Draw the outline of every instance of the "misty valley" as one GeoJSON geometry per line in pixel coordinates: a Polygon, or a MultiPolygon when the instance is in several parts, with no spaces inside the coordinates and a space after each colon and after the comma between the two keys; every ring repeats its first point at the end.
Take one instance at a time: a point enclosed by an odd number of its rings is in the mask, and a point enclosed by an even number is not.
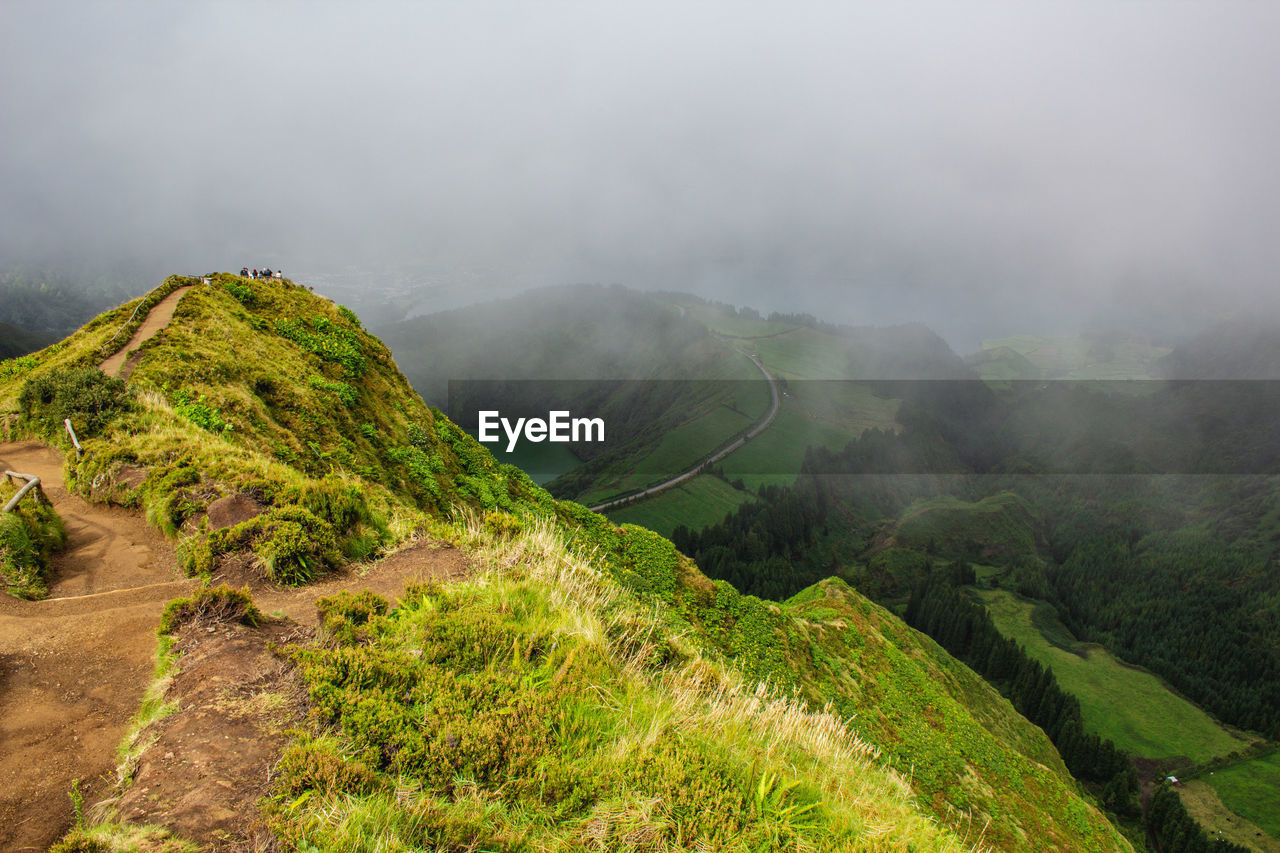
{"type": "Polygon", "coordinates": [[[1280,97],[1280,4],[1245,0],[1181,3],[835,3],[828,0],[560,3],[2,2],[0,20],[0,851],[126,853],[1280,853],[1280,97]]]}
{"type": "Polygon", "coordinates": [[[1246,848],[1276,836],[1280,801],[1271,759],[1280,733],[1280,440],[1274,428],[1280,409],[1280,363],[1265,356],[1280,334],[1216,328],[1176,349],[1126,334],[997,340],[962,360],[927,330],[835,327],[805,316],[769,316],[680,294],[642,294],[611,287],[551,290],[384,328],[406,374],[427,399],[445,376],[496,379],[513,401],[529,396],[629,415],[608,447],[580,448],[545,485],[557,497],[606,506],[611,519],[645,525],[671,538],[707,574],[764,599],[784,601],[828,577],[837,577],[900,615],[980,673],[1053,740],[1067,765],[1115,814],[1159,839],[1187,833],[1183,802],[1212,841],[1223,828],[1246,848]],[[748,354],[758,357],[785,394],[776,423],[714,465],[705,460],[737,438],[768,408],[767,384],[749,371],[748,354]],[[483,328],[505,343],[473,362],[463,340],[483,328]],[[443,341],[450,356],[426,355],[443,341]],[[694,475],[663,489],[680,472],[694,475]]]}
{"type": "MultiPolygon", "coordinates": [[[[35,503],[9,485],[2,550],[8,619],[48,598],[50,625],[81,596],[133,594],[136,611],[104,610],[107,625],[164,606],[160,667],[155,700],[144,704],[118,781],[89,788],[106,803],[94,827],[72,830],[59,850],[106,837],[140,842],[142,819],[178,820],[146,837],[168,851],[225,825],[180,815],[187,779],[155,770],[147,757],[203,730],[203,713],[257,727],[283,775],[263,794],[208,793],[235,825],[301,845],[341,848],[376,825],[404,834],[421,809],[450,809],[456,818],[414,824],[418,846],[488,838],[495,845],[580,843],[584,816],[603,834],[630,790],[647,790],[679,824],[650,814],[646,829],[683,846],[744,835],[769,850],[815,838],[822,849],[862,849],[859,809],[840,786],[806,789],[865,752],[884,762],[878,809],[895,785],[912,793],[894,823],[898,845],[945,849],[980,826],[994,849],[1264,850],[1276,849],[1280,720],[1280,385],[1265,330],[1213,329],[1176,347],[1127,333],[995,339],[963,359],[925,326],[850,327],[670,293],[595,286],[557,287],[367,330],[354,312],[291,282],[216,273],[170,280],[42,350],[36,338],[0,365],[5,416],[0,462],[67,480],[35,503]],[[192,582],[126,568],[77,574],[85,526],[117,527],[131,514],[192,582]],[[789,715],[797,729],[830,727],[829,745],[787,741],[808,771],[760,770],[755,713],[789,715]],[[226,666],[276,672],[249,705],[202,697],[200,684],[226,666]],[[492,828],[467,808],[462,785],[512,791],[492,828]],[[606,760],[616,736],[646,757],[644,779],[606,760]],[[728,741],[688,739],[709,714],[729,714],[728,741]],[[632,717],[604,719],[587,684],[605,685],[632,717]],[[413,804],[382,799],[392,777],[416,786],[413,804]],[[639,746],[630,733],[637,712],[664,734],[639,746]],[[198,652],[210,631],[231,645],[198,652]],[[726,699],[750,688],[765,706],[726,699]],[[528,819],[552,802],[562,817],[528,819]],[[435,579],[404,587],[403,571],[435,579]],[[559,719],[560,735],[529,724],[559,719]],[[327,598],[285,591],[336,588],[327,598]]],[[[243,773],[242,745],[209,758],[223,775],[243,773]]]]}

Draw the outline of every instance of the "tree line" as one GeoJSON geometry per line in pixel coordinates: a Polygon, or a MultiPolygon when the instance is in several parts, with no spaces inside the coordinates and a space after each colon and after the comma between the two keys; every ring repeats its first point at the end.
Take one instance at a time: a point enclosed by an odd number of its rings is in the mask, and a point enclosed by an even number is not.
{"type": "Polygon", "coordinates": [[[957,659],[962,660],[1002,693],[1025,718],[1040,727],[1054,744],[1068,769],[1076,778],[1103,784],[1103,805],[1112,811],[1132,818],[1141,813],[1138,802],[1139,781],[1128,754],[1116,747],[1112,741],[1084,731],[1079,700],[1060,688],[1052,671],[1028,655],[1020,645],[997,630],[986,608],[973,602],[958,586],[975,583],[972,566],[958,562],[945,571],[936,571],[914,588],[904,616],[906,623],[929,635],[957,659]]]}

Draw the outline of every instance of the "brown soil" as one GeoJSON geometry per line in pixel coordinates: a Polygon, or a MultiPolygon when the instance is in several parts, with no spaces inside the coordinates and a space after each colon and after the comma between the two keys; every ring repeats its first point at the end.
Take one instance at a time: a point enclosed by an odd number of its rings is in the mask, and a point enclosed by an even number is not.
{"type": "Polygon", "coordinates": [[[142,737],[155,742],[145,750],[129,788],[113,807],[122,821],[163,826],[185,839],[215,851],[249,851],[269,848],[256,803],[267,792],[272,770],[289,738],[288,730],[303,725],[307,707],[305,692],[292,665],[270,647],[313,639],[318,618],[314,600],[342,589],[370,589],[392,599],[413,581],[458,579],[468,566],[459,551],[420,541],[368,567],[364,573],[347,572],[306,588],[286,590],[258,584],[253,597],[262,611],[277,616],[256,630],[237,625],[189,625],[182,628],[173,650],[180,656],[165,699],[176,703],[180,710],[156,723],[142,737]]]}
{"type": "Polygon", "coordinates": [[[265,511],[266,507],[248,495],[236,494],[214,500],[207,508],[207,515],[210,526],[214,531],[234,526],[255,517],[265,511]]]}
{"type": "MultiPolygon", "coordinates": [[[[61,454],[34,441],[0,445],[0,468],[36,474],[71,534],[68,549],[55,560],[50,599],[28,603],[0,593],[0,851],[43,850],[67,831],[73,815],[68,795],[73,779],[80,779],[89,804],[107,796],[116,764],[115,751],[151,677],[158,617],[167,601],[193,590],[197,582],[179,577],[171,546],[134,511],[87,502],[64,490],[61,454]]],[[[203,787],[261,790],[234,780],[265,772],[268,754],[278,754],[279,741],[259,738],[262,755],[246,752],[250,729],[262,722],[225,720],[206,708],[216,697],[180,674],[173,689],[190,692],[195,713],[174,715],[188,721],[176,748],[147,752],[148,778],[134,787],[166,792],[146,806],[136,797],[129,806],[152,822],[176,821],[195,837],[213,839],[215,831],[229,832],[226,814],[210,808],[208,832],[195,827],[196,802],[222,803],[203,787]],[[192,796],[184,807],[182,790],[192,796]]],[[[376,563],[334,575],[319,584],[299,590],[274,588],[242,561],[240,566],[260,608],[308,626],[316,624],[315,598],[344,589],[370,589],[392,598],[410,581],[431,578],[443,580],[466,574],[466,562],[457,551],[422,541],[376,563]]],[[[214,684],[252,686],[256,677],[275,677],[262,656],[264,640],[235,642],[236,632],[223,632],[213,647],[206,638],[193,647],[203,652],[223,647],[212,673],[226,680],[214,684]]],[[[254,810],[241,808],[257,795],[244,794],[245,800],[226,799],[226,807],[248,822],[254,810]]],[[[182,672],[202,673],[207,655],[179,663],[182,672]]]]}
{"type": "Polygon", "coordinates": [[[43,850],[65,830],[72,814],[68,792],[75,777],[88,784],[114,768],[114,751],[151,675],[155,645],[155,625],[165,602],[191,588],[193,582],[179,578],[173,565],[172,548],[135,513],[88,503],[63,489],[61,454],[35,441],[0,445],[0,467],[37,475],[69,533],[68,548],[54,560],[50,600],[27,602],[0,595],[0,793],[0,850],[43,850]]]}
{"type": "Polygon", "coordinates": [[[272,652],[270,646],[305,641],[313,633],[292,623],[272,622],[255,629],[239,625],[187,625],[180,632],[174,650],[182,662],[166,693],[167,700],[178,703],[180,710],[156,723],[142,736],[153,743],[142,755],[130,786],[113,806],[122,821],[163,826],[184,839],[214,849],[254,849],[256,801],[267,792],[269,775],[288,739],[287,730],[302,724],[306,713],[305,692],[288,660],[272,652]]]}
{"type": "Polygon", "coordinates": [[[127,344],[100,364],[100,369],[109,375],[127,379],[138,361],[137,357],[129,358],[130,353],[167,325],[172,318],[178,303],[191,286],[185,286],[172,292],[153,307],[127,344]]]}

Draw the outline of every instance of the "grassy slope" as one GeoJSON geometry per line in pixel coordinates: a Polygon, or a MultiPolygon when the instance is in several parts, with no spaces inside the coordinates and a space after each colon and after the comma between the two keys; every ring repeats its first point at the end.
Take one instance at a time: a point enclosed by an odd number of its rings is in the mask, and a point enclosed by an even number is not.
{"type": "Polygon", "coordinates": [[[786,608],[804,642],[793,649],[794,665],[811,685],[818,684],[842,714],[853,714],[853,727],[892,756],[893,766],[910,775],[918,794],[938,811],[958,810],[968,814],[958,824],[975,831],[985,825],[984,839],[997,849],[1123,849],[1127,846],[1110,827],[1098,828],[1091,808],[1080,799],[1051,743],[1039,729],[1026,723],[997,692],[934,643],[834,578],[820,583],[791,600],[786,608]]]}
{"type": "Polygon", "coordinates": [[[1203,775],[1199,779],[1211,786],[1228,808],[1256,824],[1275,839],[1280,839],[1280,810],[1277,806],[1277,793],[1280,789],[1280,752],[1273,752],[1267,755],[1229,766],[1216,771],[1211,775],[1203,775]]]}
{"type": "Polygon", "coordinates": [[[28,331],[8,323],[0,322],[0,359],[6,359],[22,355],[37,350],[54,342],[56,336],[28,331]]]}
{"type": "Polygon", "coordinates": [[[1079,699],[1086,729],[1114,742],[1117,746],[1141,756],[1155,758],[1186,756],[1198,763],[1244,748],[1247,743],[1231,735],[1200,709],[1170,691],[1156,676],[1118,661],[1100,646],[1075,643],[1070,651],[1061,647],[1070,636],[1063,627],[1055,634],[1058,644],[1052,644],[1032,621],[1036,605],[1001,589],[979,592],[999,631],[1021,643],[1031,656],[1052,668],[1062,688],[1079,699]]]}
{"type": "Polygon", "coordinates": [[[271,805],[272,820],[285,840],[336,850],[462,849],[468,841],[492,850],[673,850],[963,850],[957,836],[916,811],[907,783],[835,716],[753,687],[688,641],[674,636],[664,616],[586,561],[567,552],[563,540],[547,526],[537,526],[502,541],[475,531],[472,545],[482,573],[466,583],[406,595],[405,607],[361,625],[360,603],[348,601],[330,609],[328,624],[339,648],[313,647],[297,655],[323,722],[333,722],[337,732],[302,741],[286,759],[271,805]],[[361,780],[360,790],[330,782],[334,774],[310,770],[332,764],[339,754],[346,777],[361,780]]]}
{"type": "MultiPolygon", "coordinates": [[[[336,307],[284,282],[253,286],[251,294],[233,292],[243,281],[229,276],[189,292],[169,329],[148,343],[132,382],[140,391],[134,406],[87,440],[85,460],[70,466],[69,483],[87,496],[139,503],[160,528],[183,537],[186,554],[207,543],[198,523],[200,508],[220,494],[248,490],[274,507],[265,527],[219,543],[225,548],[250,547],[267,563],[289,516],[328,530],[345,549],[389,544],[426,525],[448,535],[451,512],[506,509],[478,528],[471,545],[480,552],[504,549],[501,530],[531,530],[515,540],[533,548],[542,529],[569,544],[541,544],[549,559],[494,559],[499,568],[542,566],[546,573],[475,592],[480,620],[516,620],[504,630],[551,642],[563,657],[526,657],[536,690],[549,689],[584,636],[599,646],[579,656],[605,662],[585,675],[619,702],[593,700],[583,713],[603,722],[576,740],[589,754],[552,750],[551,761],[626,774],[625,764],[592,764],[625,745],[651,750],[655,775],[635,777],[631,801],[581,800],[585,810],[601,804],[624,825],[667,773],[706,768],[706,780],[731,778],[730,792],[693,788],[687,809],[739,792],[761,818],[741,838],[810,833],[839,842],[821,849],[954,849],[959,837],[1004,849],[1127,850],[1108,822],[1080,798],[1048,741],[974,674],[880,608],[838,582],[828,582],[782,607],[739,596],[726,584],[712,584],[660,537],[636,527],[617,527],[571,503],[554,504],[519,471],[496,465],[485,450],[415,398],[382,346],[336,307]],[[576,560],[604,599],[632,601],[619,610],[575,613],[586,605],[566,567],[576,560]],[[719,672],[713,694],[733,706],[725,717],[706,696],[682,692],[699,657],[719,672]],[[855,746],[834,751],[812,739],[827,705],[839,714],[823,724],[837,743],[871,742],[894,768],[888,771],[855,746]],[[777,697],[762,704],[749,694],[759,679],[804,698],[802,706],[777,697]],[[771,719],[799,713],[781,753],[771,719]],[[684,735],[667,711],[684,703],[693,730],[714,735],[684,735]],[[649,669],[635,676],[626,657],[646,647],[649,669]],[[315,333],[305,346],[286,334],[296,319],[315,333]],[[137,490],[124,483],[125,465],[147,472],[137,490]],[[609,707],[626,709],[634,695],[637,712],[610,716],[609,707]]],[[[131,310],[127,306],[56,348],[41,352],[0,381],[0,399],[14,399],[23,378],[102,355],[98,348],[131,310]]],[[[499,792],[480,786],[451,787],[432,825],[447,828],[458,815],[473,827],[499,827],[488,805],[499,792]]],[[[525,801],[509,829],[532,825],[568,833],[602,825],[554,809],[555,800],[525,801]]],[[[355,788],[301,805],[289,820],[320,841],[327,829],[308,825],[355,788]]],[[[443,675],[446,684],[467,682],[477,663],[455,660],[443,675]]],[[[504,684],[512,659],[497,651],[481,667],[504,684]]],[[[677,774],[661,792],[685,791],[677,774]]],[[[731,832],[723,849],[746,849],[731,832]]],[[[472,593],[431,593],[433,602],[472,593]]],[[[339,750],[356,757],[358,744],[350,740],[339,750]]],[[[371,805],[386,817],[396,802],[371,805]]]]}
{"type": "Polygon", "coordinates": [[[1033,518],[1026,502],[1011,492],[1001,492],[974,502],[968,502],[946,495],[919,501],[904,510],[895,528],[894,537],[904,547],[923,550],[932,543],[940,554],[950,556],[962,556],[968,551],[977,551],[984,563],[1005,563],[1018,560],[1037,561],[1033,518]]]}
{"type": "Polygon", "coordinates": [[[696,529],[718,522],[728,513],[752,497],[749,493],[738,490],[721,479],[710,475],[700,475],[664,492],[630,506],[625,506],[608,512],[609,518],[619,524],[630,523],[646,527],[668,537],[677,526],[683,525],[696,529]]]}
{"type": "Polygon", "coordinates": [[[1154,346],[1140,339],[1120,340],[1109,342],[1078,336],[1059,336],[1055,337],[1023,335],[983,342],[981,351],[970,358],[984,378],[1003,379],[1059,378],[1066,379],[1155,379],[1157,361],[1171,352],[1169,348],[1154,346]]]}

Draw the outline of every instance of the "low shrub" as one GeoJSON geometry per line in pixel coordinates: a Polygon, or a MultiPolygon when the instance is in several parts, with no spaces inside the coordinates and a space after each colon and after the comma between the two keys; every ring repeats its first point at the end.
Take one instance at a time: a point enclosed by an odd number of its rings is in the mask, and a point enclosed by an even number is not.
{"type": "Polygon", "coordinates": [[[192,597],[174,599],[164,608],[158,630],[159,634],[173,634],[182,626],[188,624],[242,624],[255,627],[262,621],[262,614],[253,602],[247,587],[239,590],[226,585],[215,587],[202,586],[192,597]]]}
{"type": "Polygon", "coordinates": [[[225,434],[234,430],[234,425],[226,420],[219,409],[209,404],[204,395],[192,396],[188,389],[180,389],[175,396],[173,405],[176,412],[203,429],[218,434],[225,434]]]}
{"type": "Polygon", "coordinates": [[[302,506],[285,506],[275,508],[231,528],[217,531],[210,535],[203,546],[194,543],[185,549],[186,566],[189,572],[203,572],[206,565],[211,569],[213,560],[218,556],[247,546],[257,555],[270,579],[285,585],[298,585],[306,583],[325,571],[342,564],[343,558],[337,546],[337,538],[332,525],[302,506]]]}
{"type": "Polygon", "coordinates": [[[311,789],[347,795],[365,795],[385,791],[392,787],[389,782],[362,763],[349,759],[341,753],[331,739],[304,737],[284,750],[275,775],[280,781],[276,788],[276,796],[295,797],[311,789]]]}
{"type": "Polygon", "coordinates": [[[388,601],[369,590],[353,593],[344,590],[333,596],[321,598],[316,601],[322,631],[336,643],[342,645],[353,645],[366,641],[369,636],[365,626],[375,617],[383,615],[390,609],[388,601]]]}
{"type": "Polygon", "coordinates": [[[95,367],[62,368],[27,380],[24,384],[18,399],[21,412],[29,421],[48,437],[62,431],[64,419],[70,419],[81,438],[97,434],[113,416],[131,407],[132,395],[124,380],[108,376],[95,367]]]}

